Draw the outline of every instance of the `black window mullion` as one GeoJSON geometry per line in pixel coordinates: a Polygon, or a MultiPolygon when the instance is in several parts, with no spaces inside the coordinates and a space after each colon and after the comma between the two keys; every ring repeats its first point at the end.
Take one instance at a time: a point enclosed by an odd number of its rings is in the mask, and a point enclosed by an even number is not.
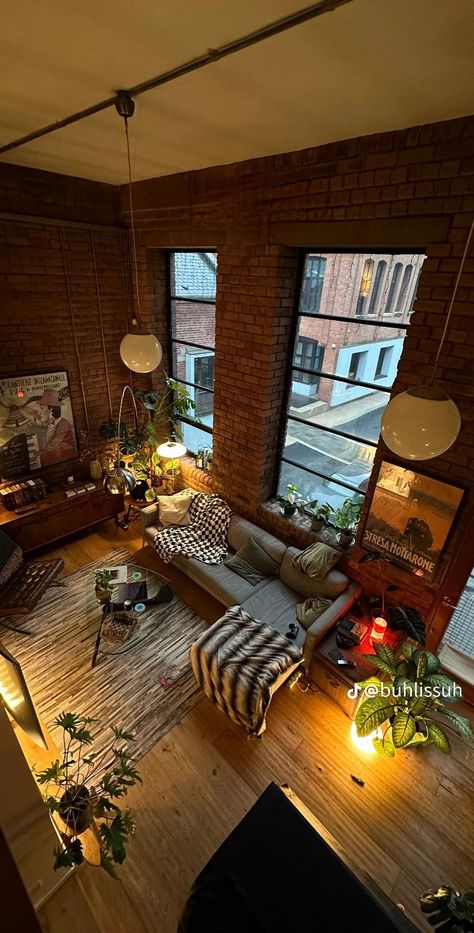
{"type": "Polygon", "coordinates": [[[183,301],[185,302],[214,305],[216,304],[216,299],[200,298],[196,297],[184,296],[172,295],[171,293],[170,298],[171,301],[183,301]]]}
{"type": "Polygon", "coordinates": [[[215,347],[208,346],[190,342],[173,336],[173,333],[171,336],[171,342],[174,343],[180,344],[202,350],[211,351],[209,352],[215,353],[215,347]]]}
{"type": "Polygon", "coordinates": [[[197,389],[201,391],[204,391],[209,393],[214,394],[214,388],[211,389],[207,387],[173,376],[173,378],[177,382],[183,385],[189,386],[197,389]]]}
{"type": "Polygon", "coordinates": [[[353,317],[349,317],[341,315],[332,315],[322,313],[310,314],[302,311],[298,313],[300,317],[308,318],[314,321],[319,319],[323,320],[336,321],[346,323],[354,323],[360,326],[389,328],[406,331],[408,327],[408,323],[387,321],[383,318],[372,317],[369,319],[359,316],[353,317]]]}
{"type": "Polygon", "coordinates": [[[213,428],[197,420],[193,419],[188,416],[183,415],[179,414],[176,420],[184,422],[187,424],[205,432],[212,435],[213,431],[213,428]]]}
{"type": "Polygon", "coordinates": [[[377,447],[377,442],[361,437],[353,435],[347,432],[331,427],[325,425],[321,425],[312,421],[308,421],[292,414],[288,414],[287,422],[294,421],[302,424],[306,426],[313,427],[318,430],[322,430],[327,432],[362,444],[371,446],[375,448],[377,447]]]}
{"type": "Polygon", "coordinates": [[[314,469],[296,462],[282,455],[281,460],[297,468],[305,471],[320,478],[334,482],[334,485],[340,486],[346,488],[363,496],[366,494],[361,492],[358,488],[340,480],[333,481],[330,475],[324,474],[314,469]]]}
{"type": "Polygon", "coordinates": [[[391,387],[380,386],[375,384],[357,380],[353,380],[346,376],[346,377],[328,373],[320,370],[308,370],[298,366],[292,365],[292,371],[307,373],[332,380],[350,384],[350,385],[374,389],[377,391],[383,391],[390,394],[391,390],[391,387]]]}

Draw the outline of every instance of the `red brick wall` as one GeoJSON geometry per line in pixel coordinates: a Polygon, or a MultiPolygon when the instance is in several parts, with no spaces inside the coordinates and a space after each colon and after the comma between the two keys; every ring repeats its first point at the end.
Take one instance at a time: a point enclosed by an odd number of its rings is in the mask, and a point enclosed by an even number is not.
{"type": "MultiPolygon", "coordinates": [[[[374,222],[444,216],[448,230],[441,243],[426,239],[427,256],[420,280],[416,305],[394,391],[398,392],[428,377],[441,333],[473,212],[474,118],[462,119],[348,140],[313,149],[137,183],[134,196],[142,242],[150,248],[216,248],[218,252],[214,458],[214,484],[234,508],[301,543],[303,534],[260,508],[272,489],[279,445],[284,382],[287,371],[299,253],[291,244],[296,240],[316,249],[331,248],[331,232],[323,242],[315,242],[310,224],[337,223],[339,230],[352,221],[364,221],[360,249],[384,245],[374,241],[374,222]]],[[[417,581],[411,597],[428,611],[437,604],[448,562],[456,552],[461,529],[473,511],[474,422],[471,377],[474,334],[472,311],[474,261],[471,257],[463,275],[438,376],[460,408],[464,424],[460,438],[449,452],[420,468],[467,488],[464,505],[434,587],[417,581]]],[[[371,564],[360,570],[353,561],[351,569],[370,588],[378,587],[371,564]]],[[[410,592],[414,578],[391,567],[383,571],[410,592]]],[[[388,453],[381,443],[375,466],[388,453]]]]}

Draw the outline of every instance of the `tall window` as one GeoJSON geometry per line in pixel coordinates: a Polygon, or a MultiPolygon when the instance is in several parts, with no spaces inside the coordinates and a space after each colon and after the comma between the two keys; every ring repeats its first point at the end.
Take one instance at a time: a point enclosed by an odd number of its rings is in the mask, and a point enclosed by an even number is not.
{"type": "Polygon", "coordinates": [[[304,286],[307,275],[303,272],[291,371],[284,442],[277,491],[284,495],[288,483],[297,483],[299,492],[304,498],[327,502],[336,510],[345,499],[365,494],[379,437],[381,416],[389,399],[409,321],[408,312],[400,319],[393,310],[391,320],[386,308],[388,268],[397,263],[403,268],[408,263],[418,272],[424,260],[423,254],[391,256],[386,250],[384,254],[325,253],[326,281],[317,316],[307,312],[304,286]],[[360,315],[360,297],[369,302],[376,290],[374,316],[360,315]]]}
{"type": "Polygon", "coordinates": [[[372,291],[370,296],[369,305],[367,311],[368,315],[375,315],[379,309],[379,303],[381,296],[382,288],[388,263],[384,260],[380,260],[377,265],[372,291]]]}
{"type": "Polygon", "coordinates": [[[401,284],[395,308],[395,313],[402,314],[406,309],[406,301],[412,275],[413,268],[411,264],[408,264],[404,270],[401,284]]]}
{"type": "Polygon", "coordinates": [[[385,314],[390,315],[395,310],[395,301],[402,273],[403,265],[401,262],[396,262],[393,270],[390,283],[385,310],[385,314]]]}
{"type": "Polygon", "coordinates": [[[212,447],[213,407],[215,340],[215,315],[217,254],[213,252],[182,251],[170,253],[171,335],[171,375],[188,392],[196,407],[181,419],[180,425],[186,447],[195,454],[200,447],[212,447]]]}
{"type": "Polygon", "coordinates": [[[308,256],[305,264],[302,284],[301,289],[301,303],[305,313],[312,314],[317,314],[320,308],[324,278],[326,263],[326,259],[320,256],[308,256]]]}

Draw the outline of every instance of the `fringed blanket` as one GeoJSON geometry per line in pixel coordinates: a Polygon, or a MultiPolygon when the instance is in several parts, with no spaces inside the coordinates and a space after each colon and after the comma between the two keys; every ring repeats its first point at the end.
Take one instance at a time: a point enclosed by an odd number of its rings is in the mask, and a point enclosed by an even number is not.
{"type": "Polygon", "coordinates": [[[244,610],[237,606],[228,610],[225,615],[211,626],[191,647],[190,656],[194,673],[201,688],[217,707],[234,721],[245,728],[250,735],[260,735],[266,728],[266,713],[271,700],[271,689],[278,677],[303,659],[301,650],[283,635],[249,616],[244,610]]]}
{"type": "Polygon", "coordinates": [[[221,562],[227,553],[227,533],[232,513],[230,507],[216,494],[209,495],[201,493],[195,496],[190,503],[189,510],[190,524],[185,526],[173,526],[160,530],[155,537],[155,546],[159,556],[165,562],[170,562],[175,555],[179,554],[189,557],[193,557],[209,564],[216,564],[221,562]]]}

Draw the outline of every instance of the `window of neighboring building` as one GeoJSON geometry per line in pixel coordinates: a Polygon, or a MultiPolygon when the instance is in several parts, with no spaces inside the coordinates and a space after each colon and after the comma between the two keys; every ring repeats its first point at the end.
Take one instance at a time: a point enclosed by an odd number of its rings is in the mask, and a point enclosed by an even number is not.
{"type": "Polygon", "coordinates": [[[389,373],[390,363],[393,352],[393,347],[384,346],[379,351],[374,377],[377,379],[386,378],[389,373]]]}
{"type": "Polygon", "coordinates": [[[308,256],[305,263],[300,300],[301,307],[307,314],[318,314],[320,307],[326,263],[326,259],[319,256],[308,256]]]}
{"type": "Polygon", "coordinates": [[[413,268],[411,264],[409,264],[404,268],[400,289],[395,308],[395,313],[402,314],[406,309],[406,305],[408,292],[412,275],[413,268]]]}
{"type": "Polygon", "coordinates": [[[396,262],[394,266],[390,281],[386,304],[384,314],[389,315],[394,312],[396,298],[403,267],[402,263],[396,262]]]}
{"type": "MultiPolygon", "coordinates": [[[[287,484],[295,482],[302,497],[328,503],[337,510],[345,499],[365,494],[380,432],[381,417],[389,399],[410,318],[408,307],[403,316],[388,318],[386,312],[389,272],[399,263],[403,271],[409,263],[413,274],[407,286],[406,305],[410,303],[415,278],[424,262],[423,254],[392,254],[381,250],[368,253],[325,252],[325,281],[317,315],[307,309],[306,275],[301,276],[301,292],[292,357],[284,439],[277,491],[284,496],[287,484]],[[372,316],[368,309],[372,300],[372,316]]],[[[312,250],[305,259],[315,256],[312,250]]]]}
{"type": "Polygon", "coordinates": [[[212,447],[214,369],[215,355],[215,315],[217,256],[216,252],[188,251],[177,251],[170,254],[171,332],[171,376],[188,391],[195,405],[180,422],[184,443],[190,452],[195,453],[201,447],[212,447]]]}
{"type": "Polygon", "coordinates": [[[362,315],[364,312],[367,299],[372,282],[375,263],[372,259],[367,259],[365,261],[362,273],[357,302],[355,311],[356,315],[362,315]]]}
{"type": "Polygon", "coordinates": [[[368,307],[367,314],[371,315],[375,315],[379,309],[379,302],[381,295],[382,287],[387,267],[387,262],[384,260],[380,260],[377,265],[368,307]]]}

